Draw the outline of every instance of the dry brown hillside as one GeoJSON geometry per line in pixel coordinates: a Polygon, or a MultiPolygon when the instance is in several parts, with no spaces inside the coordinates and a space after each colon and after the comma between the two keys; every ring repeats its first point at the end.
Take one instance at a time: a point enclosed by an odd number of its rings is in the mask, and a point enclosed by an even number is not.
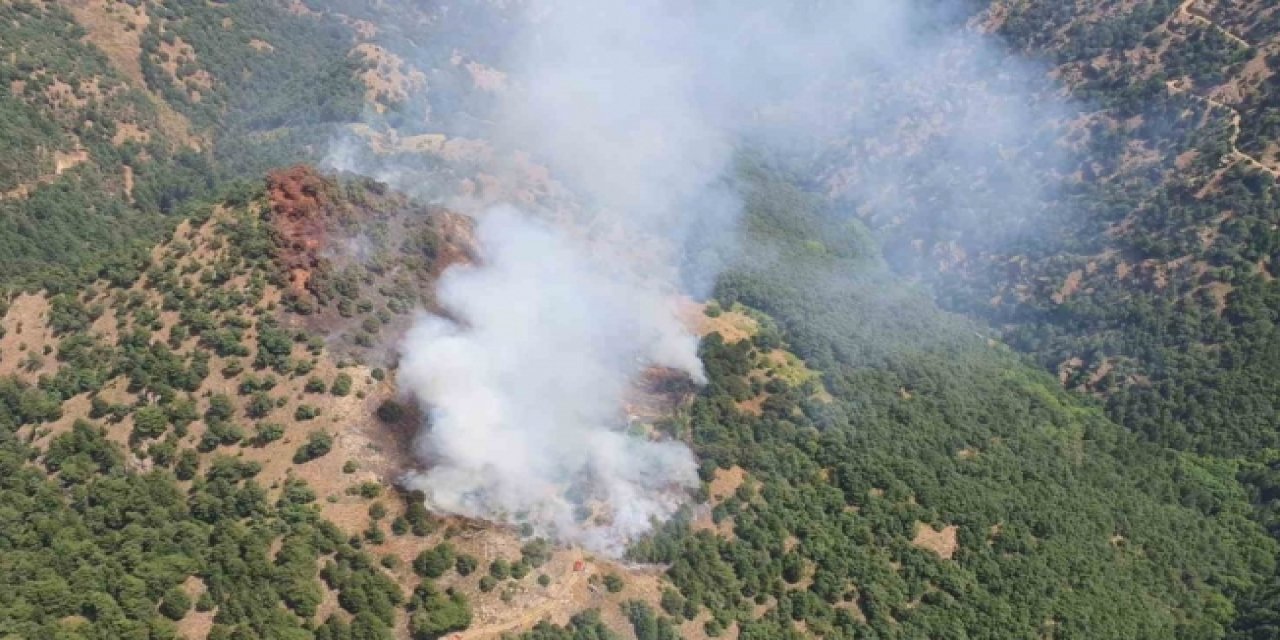
{"type": "MultiPolygon", "coordinates": [[[[631,633],[620,603],[639,599],[656,608],[666,583],[660,567],[631,566],[572,547],[553,547],[545,561],[521,576],[481,589],[487,566],[496,561],[518,564],[526,540],[512,528],[445,516],[431,517],[428,524],[406,534],[398,523],[420,517],[421,496],[401,490],[397,481],[420,467],[410,452],[422,417],[397,392],[394,373],[384,367],[414,305],[431,304],[430,283],[447,264],[471,258],[467,219],[444,210],[423,208],[368,181],[338,182],[301,166],[271,174],[262,200],[213,208],[206,217],[183,222],[152,253],[139,278],[124,287],[103,280],[75,294],[23,294],[11,299],[0,325],[0,372],[38,385],[93,369],[103,377],[96,389],[69,395],[58,419],[24,428],[19,434],[41,450],[85,419],[104,426],[106,437],[127,452],[127,466],[140,472],[195,463],[179,477],[197,478],[229,460],[256,469],[255,480],[273,501],[299,480],[316,493],[318,512],[385,564],[384,570],[408,595],[420,581],[412,566],[418,555],[444,542],[477,560],[479,570],[466,577],[451,572],[436,583],[469,597],[474,621],[458,638],[491,638],[528,629],[544,619],[560,625],[584,609],[599,609],[603,620],[626,637],[631,633]],[[154,433],[145,412],[186,402],[186,420],[180,429],[154,433]],[[161,377],[198,369],[206,375],[176,388],[156,378],[153,359],[171,363],[161,377]],[[326,452],[303,462],[297,455],[320,432],[331,441],[326,452]],[[621,588],[606,588],[604,576],[621,577],[621,588]],[[403,239],[403,246],[380,245],[378,239],[403,239]],[[368,245],[350,253],[354,239],[368,245]]],[[[635,420],[659,420],[678,405],[656,372],[651,390],[639,390],[632,408],[635,420]]],[[[194,611],[178,625],[192,639],[208,632],[214,617],[194,611]]],[[[326,590],[317,619],[350,618],[334,590],[326,590]]],[[[705,329],[751,322],[735,312],[710,323],[705,329]]],[[[396,636],[409,638],[408,615],[399,609],[396,636]]],[[[704,619],[684,623],[686,637],[699,637],[704,619]]],[[[700,508],[701,518],[725,496],[713,489],[712,502],[700,508]]],[[[197,579],[184,587],[196,598],[205,589],[197,579]]]]}

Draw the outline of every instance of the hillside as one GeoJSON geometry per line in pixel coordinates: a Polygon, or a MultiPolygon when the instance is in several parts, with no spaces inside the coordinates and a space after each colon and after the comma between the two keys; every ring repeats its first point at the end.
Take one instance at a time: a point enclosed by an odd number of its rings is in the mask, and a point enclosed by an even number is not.
{"type": "Polygon", "coordinates": [[[580,608],[612,602],[605,619],[620,621],[616,603],[632,597],[656,601],[657,575],[519,536],[517,531],[427,514],[418,495],[396,489],[394,481],[414,464],[409,457],[418,414],[399,400],[386,369],[363,363],[382,361],[413,306],[430,303],[431,274],[465,253],[457,242],[466,224],[448,211],[426,209],[367,181],[339,183],[299,168],[276,173],[251,199],[205,206],[152,251],[134,280],[118,284],[101,281],[76,294],[20,294],[9,301],[2,325],[6,413],[6,495],[13,498],[3,532],[7,553],[0,632],[7,637],[226,637],[312,637],[348,637],[431,636],[470,625],[480,637],[529,626],[546,616],[563,622],[580,608]],[[375,263],[342,265],[318,257],[321,245],[346,238],[342,225],[358,223],[362,237],[375,239],[384,224],[406,242],[372,247],[375,263]],[[596,593],[601,575],[628,574],[622,590],[596,593]],[[65,531],[70,548],[37,535],[53,522],[65,531]]]}
{"type": "Polygon", "coordinates": [[[828,253],[862,275],[825,298],[783,293],[776,281],[825,267],[826,258],[805,258],[806,239],[822,229],[814,201],[767,174],[747,172],[755,230],[795,247],[794,275],[744,273],[725,282],[721,305],[743,302],[761,310],[709,311],[701,329],[712,384],[658,428],[689,440],[703,461],[700,502],[632,555],[647,565],[625,566],[573,549],[548,549],[514,530],[430,515],[394,482],[407,469],[416,419],[395,393],[395,370],[381,363],[412,306],[431,303],[432,276],[451,260],[467,259],[465,220],[358,179],[334,181],[300,168],[274,173],[261,191],[200,209],[150,254],[131,280],[97,282],[78,293],[18,294],[3,319],[4,402],[9,405],[5,583],[0,630],[16,636],[122,637],[147,630],[151,637],[294,637],[384,637],[423,637],[465,626],[464,638],[527,630],[544,619],[582,631],[599,621],[626,637],[678,625],[681,635],[773,636],[806,630],[826,636],[977,632],[997,626],[1034,633],[1050,628],[1102,637],[1213,637],[1231,620],[1228,599],[1258,579],[1272,552],[1226,466],[1142,444],[1003,351],[980,340],[917,294],[903,294],[895,307],[877,309],[860,301],[896,285],[856,235],[824,233],[828,253]],[[365,264],[320,257],[350,232],[372,241],[365,264]],[[919,321],[908,328],[891,320],[906,307],[919,321]],[[55,521],[66,534],[50,539],[37,533],[55,521]],[[935,343],[917,344],[917,330],[939,336],[935,343]],[[833,322],[795,323],[815,312],[833,322]]]}
{"type": "MultiPolygon", "coordinates": [[[[1272,495],[1275,437],[1277,287],[1272,269],[1277,245],[1275,130],[1276,11],[1267,4],[1226,0],[1170,2],[998,2],[976,7],[970,24],[1003,40],[1012,55],[1044,65],[1051,80],[1039,99],[1051,101],[1064,94],[1071,102],[1062,117],[1003,153],[1018,159],[1033,193],[1008,195],[996,181],[1004,164],[987,160],[965,168],[946,165],[948,135],[927,118],[909,121],[891,135],[928,138],[903,164],[914,169],[868,203],[865,195],[844,187],[852,178],[874,171],[865,160],[833,169],[811,183],[861,214],[883,242],[895,270],[928,284],[941,305],[987,322],[1003,340],[1058,376],[1064,387],[1099,398],[1111,419],[1157,444],[1244,462],[1239,478],[1258,502],[1259,518],[1274,532],[1272,495]],[[958,215],[937,215],[935,171],[960,188],[948,194],[958,215]],[[987,212],[998,211],[1002,228],[993,234],[987,212]]],[[[1241,633],[1274,634],[1274,595],[1259,594],[1273,603],[1244,616],[1241,633]]],[[[890,139],[867,143],[899,148],[890,139]]]]}
{"type": "MultiPolygon", "coordinates": [[[[183,205],[224,190],[241,179],[255,182],[271,168],[324,158],[339,130],[366,121],[365,114],[387,113],[401,132],[418,133],[443,126],[444,117],[433,117],[426,97],[428,77],[443,99],[462,107],[472,88],[470,65],[433,40],[435,68],[415,69],[372,40],[389,37],[370,22],[326,8],[262,0],[230,3],[118,2],[95,0],[0,2],[0,40],[7,54],[0,62],[0,156],[0,210],[3,214],[0,279],[34,281],[76,273],[91,275],[107,267],[125,252],[144,250],[160,239],[175,220],[191,214],[183,205]]],[[[408,23],[445,29],[430,7],[408,23]]]]}
{"type": "Polygon", "coordinates": [[[497,142],[494,113],[510,82],[499,61],[520,29],[520,2],[417,2],[0,0],[0,466],[0,638],[488,638],[859,637],[1268,638],[1280,633],[1277,400],[1280,396],[1279,261],[1280,10],[1253,0],[955,2],[940,24],[983,32],[1010,68],[1034,70],[1034,87],[1009,89],[1019,74],[992,73],[981,90],[964,84],[988,60],[956,55],[953,74],[877,75],[848,99],[850,114],[894,112],[893,127],[834,130],[817,154],[743,150],[729,189],[745,203],[743,244],[768,249],[732,264],[707,299],[681,302],[710,378],[705,388],[654,373],[627,400],[634,435],[687,442],[699,461],[699,483],[680,512],[618,560],[534,537],[529,530],[431,513],[401,482],[423,466],[414,443],[425,414],[397,383],[401,339],[420,309],[440,313],[434,283],[449,266],[477,262],[473,221],[453,207],[508,202],[546,207],[564,225],[579,204],[536,157],[497,142]],[[996,97],[978,111],[1022,98],[1055,117],[977,140],[963,126],[970,94],[996,97]]]}
{"type": "Polygon", "coordinates": [[[1093,132],[1078,156],[1085,178],[1074,191],[1073,204],[1086,213],[1069,244],[1047,245],[1029,253],[1018,282],[1002,282],[1003,291],[978,293],[1001,296],[999,308],[981,311],[996,323],[1014,325],[1010,341],[1061,371],[1067,386],[1106,394],[1115,418],[1160,443],[1232,456],[1275,445],[1270,406],[1272,399],[1274,333],[1267,309],[1274,308],[1274,281],[1276,164],[1271,151],[1275,132],[1267,129],[1277,107],[1273,74],[1278,46],[1274,12],[1257,3],[1196,1],[1131,7],[1101,3],[1066,12],[1060,4],[995,10],[993,28],[1018,46],[1048,57],[1074,94],[1092,101],[1100,109],[1084,116],[1093,132]],[[1203,392],[1209,388],[1237,399],[1229,409],[1203,392]],[[1054,28],[1036,27],[1034,36],[1026,25],[1046,21],[1054,28]],[[1113,130],[1108,136],[1098,136],[1100,126],[1113,130]],[[1011,294],[1022,283],[1026,293],[1011,294]]]}
{"type": "Polygon", "coordinates": [[[1014,347],[1031,354],[1070,388],[1104,397],[1114,419],[1164,445],[1224,455],[1239,455],[1274,445],[1273,331],[1268,310],[1274,308],[1275,172],[1266,122],[1272,119],[1275,36],[1267,27],[1275,13],[1253,2],[1162,2],[997,3],[973,17],[974,26],[1000,36],[1012,53],[1046,65],[1050,80],[1034,100],[1052,104],[1062,92],[1069,98],[1058,119],[1020,137],[970,143],[1017,146],[974,152],[968,166],[956,164],[952,133],[936,124],[927,108],[908,114],[897,129],[856,142],[853,150],[885,148],[904,157],[836,157],[835,165],[804,168],[814,185],[862,216],[882,240],[896,269],[930,283],[943,305],[987,320],[1014,347]],[[868,194],[855,187],[888,161],[905,174],[868,194]],[[1027,190],[1011,191],[1000,180],[1031,181],[1027,190]],[[943,216],[934,207],[941,198],[952,208],[943,216]],[[1215,399],[1228,395],[1239,400],[1234,407],[1215,399]],[[894,138],[914,140],[911,149],[896,143],[894,138]],[[993,150],[1017,161],[1015,170],[993,150]]]}

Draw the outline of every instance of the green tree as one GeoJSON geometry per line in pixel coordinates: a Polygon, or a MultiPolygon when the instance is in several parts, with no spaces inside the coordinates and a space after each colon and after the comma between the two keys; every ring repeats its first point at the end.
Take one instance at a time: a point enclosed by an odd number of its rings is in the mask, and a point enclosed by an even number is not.
{"type": "Polygon", "coordinates": [[[322,430],[313,431],[308,434],[307,442],[300,446],[295,453],[292,461],[296,464],[302,464],[326,455],[332,449],[333,441],[333,436],[322,430]]]}
{"type": "Polygon", "coordinates": [[[415,559],[413,564],[415,572],[421,576],[434,579],[442,576],[460,560],[450,543],[443,542],[430,549],[422,551],[415,559]]]}
{"type": "Polygon", "coordinates": [[[169,428],[169,417],[163,408],[155,405],[147,405],[134,412],[134,424],[132,436],[135,440],[158,438],[169,428]]]}
{"type": "Polygon", "coordinates": [[[469,604],[465,596],[457,592],[451,591],[442,593],[429,581],[424,581],[415,590],[409,604],[410,620],[409,618],[410,633],[415,640],[433,640],[449,633],[463,630],[470,626],[472,617],[469,604]]]}
{"type": "Polygon", "coordinates": [[[179,620],[183,618],[192,605],[190,599],[180,587],[173,587],[165,592],[159,608],[160,613],[172,620],[179,620]]]}
{"type": "Polygon", "coordinates": [[[478,568],[479,562],[476,557],[466,553],[462,553],[457,555],[455,564],[455,568],[459,575],[464,576],[468,576],[478,568]]]}
{"type": "Polygon", "coordinates": [[[350,394],[352,386],[352,379],[350,375],[344,372],[339,372],[336,377],[330,389],[330,393],[335,396],[346,396],[350,394]]]}

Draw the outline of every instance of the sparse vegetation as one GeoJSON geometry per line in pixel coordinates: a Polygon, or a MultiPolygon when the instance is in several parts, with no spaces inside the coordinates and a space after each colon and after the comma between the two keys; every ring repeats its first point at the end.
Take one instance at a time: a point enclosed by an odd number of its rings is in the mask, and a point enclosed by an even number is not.
{"type": "MultiPolygon", "coordinates": [[[[621,608],[637,639],[674,638],[693,619],[708,637],[1057,637],[1260,638],[1275,635],[1280,468],[1275,399],[1280,397],[1275,169],[1280,118],[1276,15],[1249,3],[1197,2],[1188,18],[1177,0],[1122,5],[1036,1],[1002,4],[990,24],[1007,44],[1043,59],[1085,108],[1043,134],[1068,153],[1065,187],[1033,211],[1008,206],[1045,233],[1013,242],[971,217],[990,214],[987,179],[925,161],[909,171],[942,171],[955,197],[940,198],[923,172],[878,202],[826,200],[832,167],[748,162],[733,182],[746,200],[749,241],[778,250],[778,264],[741,266],[721,280],[704,316],[718,321],[746,309],[762,326],[744,340],[713,333],[701,345],[709,383],[659,432],[689,440],[701,461],[699,502],[630,550],[630,559],[669,566],[660,590],[621,608]],[[1000,339],[1052,375],[1037,372],[999,343],[970,339],[975,331],[1000,339]]],[[[267,168],[313,157],[364,108],[348,12],[397,10],[312,1],[296,6],[250,2],[112,4],[112,27],[138,36],[134,71],[98,46],[79,13],[93,6],[18,2],[0,9],[0,282],[6,311],[24,288],[48,304],[7,328],[18,333],[0,388],[0,637],[166,638],[193,611],[209,615],[209,638],[387,638],[399,614],[414,638],[440,638],[472,623],[466,594],[440,585],[479,584],[484,602],[515,604],[531,581],[547,589],[559,567],[546,540],[524,543],[518,560],[469,555],[440,538],[421,494],[395,495],[365,475],[384,468],[346,459],[338,484],[315,491],[297,478],[337,462],[277,471],[324,457],[366,393],[384,425],[413,425],[414,407],[384,398],[395,370],[369,369],[413,309],[433,303],[425,284],[451,248],[426,207],[364,179],[291,175],[330,199],[317,210],[328,233],[358,229],[370,257],[357,263],[304,254],[305,286],[292,286],[269,196],[257,185],[267,168]],[[383,548],[388,532],[420,547],[411,572],[383,548]],[[357,523],[344,531],[318,514],[345,507],[357,523]],[[322,615],[326,587],[337,592],[336,611],[322,615]]],[[[432,100],[381,113],[378,127],[449,128],[452,64],[431,71],[432,100]]],[[[543,621],[520,638],[617,638],[590,610],[561,628],[543,621]]],[[[593,586],[626,600],[642,586],[609,568],[593,586]]],[[[868,132],[861,149],[897,149],[902,131],[868,132]]],[[[432,31],[423,46],[452,52],[461,36],[432,31]]]]}

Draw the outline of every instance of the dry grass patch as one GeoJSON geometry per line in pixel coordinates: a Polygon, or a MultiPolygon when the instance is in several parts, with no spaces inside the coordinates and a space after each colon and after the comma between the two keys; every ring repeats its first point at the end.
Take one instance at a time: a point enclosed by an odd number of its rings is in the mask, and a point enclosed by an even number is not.
{"type": "Polygon", "coordinates": [[[52,157],[54,168],[54,173],[40,176],[27,183],[20,184],[6,192],[0,192],[0,200],[7,199],[23,199],[30,195],[38,186],[52,183],[63,173],[89,160],[89,155],[87,150],[77,148],[70,151],[54,151],[52,157]]]}
{"type": "Polygon", "coordinates": [[[358,75],[366,87],[365,100],[374,106],[376,112],[383,113],[393,105],[408,100],[411,94],[425,90],[427,85],[426,75],[421,71],[411,66],[398,56],[377,45],[365,42],[357,45],[352,51],[352,55],[360,57],[370,66],[358,75]]]}
{"type": "Polygon", "coordinates": [[[1069,298],[1079,291],[1083,279],[1084,271],[1076,269],[1070,273],[1062,285],[1051,297],[1052,301],[1056,304],[1062,304],[1069,298]]]}
{"type": "Polygon", "coordinates": [[[740,309],[721,310],[715,317],[707,315],[708,304],[695,302],[691,299],[682,297],[677,302],[678,313],[688,328],[698,335],[704,337],[713,333],[719,333],[727,344],[751,338],[759,329],[759,323],[740,309]]]}
{"type": "Polygon", "coordinates": [[[200,144],[198,137],[192,134],[189,121],[165,102],[149,92],[141,68],[140,57],[142,53],[140,36],[150,23],[145,2],[134,6],[128,3],[109,0],[68,0],[59,3],[70,11],[75,21],[87,31],[86,40],[102,51],[114,68],[121,72],[133,87],[145,91],[157,109],[159,127],[166,136],[180,145],[199,148],[200,144]]]}
{"type": "Polygon", "coordinates": [[[51,440],[62,434],[70,432],[75,421],[79,419],[86,419],[89,414],[91,403],[88,393],[71,397],[62,403],[62,414],[60,418],[54,421],[41,424],[24,426],[17,431],[20,436],[31,439],[31,444],[42,449],[46,447],[51,440]]]}
{"type": "Polygon", "coordinates": [[[193,101],[198,102],[202,99],[203,93],[209,91],[214,86],[214,78],[207,70],[198,68],[183,76],[180,68],[185,64],[193,64],[197,62],[197,56],[193,47],[181,38],[175,36],[172,41],[162,40],[160,44],[160,51],[159,64],[178,86],[182,87],[193,101]]]}
{"type": "Polygon", "coordinates": [[[1214,301],[1214,307],[1216,315],[1220,317],[1224,314],[1228,303],[1228,297],[1234,290],[1234,286],[1225,282],[1213,282],[1203,288],[1214,301]]]}
{"type": "Polygon", "coordinates": [[[3,335],[0,339],[0,375],[15,375],[33,383],[40,375],[53,373],[57,369],[56,354],[57,339],[48,325],[50,305],[44,295],[23,293],[11,300],[7,313],[0,320],[3,335]]]}
{"type": "Polygon", "coordinates": [[[117,147],[130,142],[146,143],[150,138],[150,132],[144,130],[134,123],[126,122],[116,123],[116,131],[112,138],[112,144],[117,147]]]}
{"type": "Polygon", "coordinates": [[[731,496],[741,487],[747,478],[747,473],[742,467],[735,465],[727,469],[717,468],[709,485],[708,493],[712,501],[718,503],[731,496]]]}
{"type": "MultiPolygon", "coordinates": [[[[212,626],[217,612],[216,608],[206,612],[201,612],[192,607],[184,618],[176,623],[178,633],[180,637],[194,640],[207,637],[212,626]]],[[[189,576],[182,585],[182,589],[194,604],[207,589],[203,581],[195,576],[189,576]]]]}
{"type": "Polygon", "coordinates": [[[140,35],[151,22],[144,3],[134,6],[128,3],[108,0],[71,0],[61,3],[87,32],[86,39],[104,53],[115,68],[120,71],[137,87],[146,87],[140,64],[140,35]]]}
{"type": "Polygon", "coordinates": [[[361,40],[370,40],[377,36],[379,30],[376,24],[366,20],[354,18],[346,15],[339,16],[343,23],[352,28],[355,33],[357,38],[361,40]]]}
{"type": "Polygon", "coordinates": [[[712,480],[708,484],[708,503],[699,507],[691,524],[694,530],[707,530],[729,539],[735,538],[733,517],[724,517],[719,523],[715,522],[712,516],[712,511],[714,507],[735,494],[748,478],[748,474],[742,467],[735,465],[727,469],[717,468],[714,472],[712,480]]]}
{"type": "Polygon", "coordinates": [[[916,526],[916,534],[912,541],[913,545],[933,552],[943,559],[951,559],[959,547],[957,538],[958,526],[954,525],[947,526],[937,531],[926,523],[918,522],[916,526]]]}

